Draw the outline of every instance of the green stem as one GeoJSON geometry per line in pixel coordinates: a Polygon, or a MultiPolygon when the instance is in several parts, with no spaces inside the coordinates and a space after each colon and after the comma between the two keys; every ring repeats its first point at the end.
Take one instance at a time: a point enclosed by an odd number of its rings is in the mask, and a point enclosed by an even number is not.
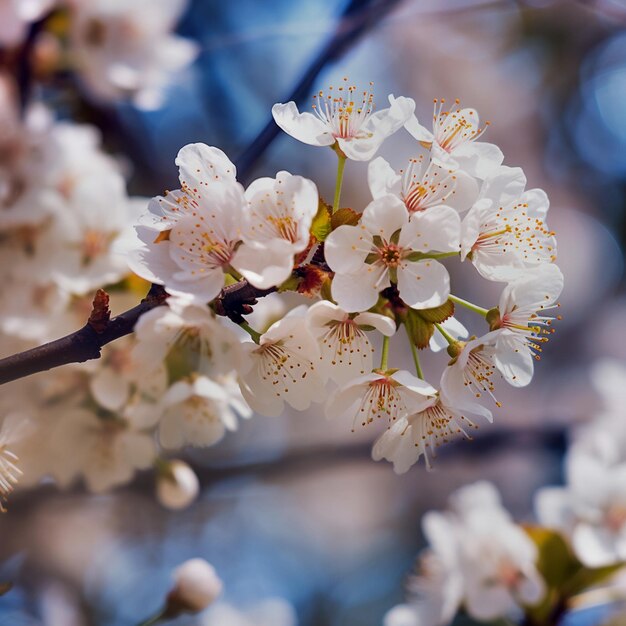
{"type": "Polygon", "coordinates": [[[385,336],[383,339],[382,350],[380,368],[381,370],[386,371],[388,368],[388,364],[389,342],[389,337],[385,336]]]}
{"type": "Polygon", "coordinates": [[[256,344],[260,343],[261,334],[252,328],[246,321],[240,323],[240,327],[248,333],[256,344]]]}
{"type": "Polygon", "coordinates": [[[437,329],[443,336],[449,344],[453,344],[457,343],[457,340],[452,337],[440,324],[436,323],[434,324],[437,329]]]}
{"type": "Polygon", "coordinates": [[[472,303],[452,295],[449,295],[449,299],[455,303],[460,305],[481,315],[485,318],[489,310],[478,306],[473,304],[472,303]]]}
{"type": "Polygon", "coordinates": [[[432,259],[440,259],[447,258],[455,256],[457,256],[460,254],[457,250],[453,252],[437,253],[432,253],[424,254],[423,258],[432,259]]]}
{"type": "Polygon", "coordinates": [[[423,380],[424,376],[421,368],[418,351],[416,347],[407,330],[407,336],[408,336],[412,354],[415,366],[416,372],[418,377],[423,380]]]}
{"type": "Polygon", "coordinates": [[[339,208],[340,200],[343,178],[344,169],[346,161],[346,157],[338,152],[337,154],[338,158],[337,173],[335,191],[333,205],[333,214],[337,212],[339,208]]]}
{"type": "Polygon", "coordinates": [[[149,618],[139,623],[137,626],[152,626],[159,623],[162,619],[164,616],[164,611],[162,610],[156,614],[149,618]]]}

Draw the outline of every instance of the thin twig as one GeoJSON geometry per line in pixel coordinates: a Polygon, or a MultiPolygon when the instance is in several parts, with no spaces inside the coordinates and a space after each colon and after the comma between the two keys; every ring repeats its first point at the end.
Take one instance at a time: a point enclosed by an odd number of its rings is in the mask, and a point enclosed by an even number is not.
{"type": "MultiPolygon", "coordinates": [[[[361,37],[372,27],[379,24],[386,14],[397,4],[400,0],[351,0],[343,12],[333,33],[314,59],[313,59],[300,80],[285,101],[293,101],[299,104],[309,95],[317,77],[326,66],[337,60],[361,37]]],[[[265,151],[278,134],[279,128],[271,118],[257,136],[240,156],[235,161],[239,180],[245,183],[254,164],[265,151]]]]}

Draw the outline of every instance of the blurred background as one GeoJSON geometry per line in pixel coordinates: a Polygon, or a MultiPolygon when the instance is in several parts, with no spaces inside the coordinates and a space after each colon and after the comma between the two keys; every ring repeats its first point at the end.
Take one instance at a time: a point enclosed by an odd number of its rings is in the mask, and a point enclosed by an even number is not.
{"type": "MultiPolygon", "coordinates": [[[[86,98],[54,102],[62,114],[100,126],[108,150],[123,157],[132,194],[150,197],[177,186],[176,153],[185,143],[202,142],[220,147],[236,162],[245,180],[285,169],[312,178],[328,200],[334,190],[335,160],[333,153],[300,144],[285,134],[274,135],[270,114],[272,104],[296,97],[307,110],[313,93],[348,76],[358,86],[373,81],[376,101],[381,109],[389,93],[415,98],[419,119],[430,117],[433,97],[459,98],[491,122],[485,139],[502,147],[506,165],[523,167],[531,187],[545,188],[551,200],[549,222],[559,240],[559,264],[566,277],[560,321],[528,389],[500,388],[502,406],[493,425],[480,428],[474,441],[455,443],[441,452],[431,473],[420,464],[399,478],[388,463],[374,463],[369,456],[374,432],[351,433],[344,423],[325,421],[318,408],[273,419],[254,417],[214,448],[190,451],[188,458],[202,480],[200,499],[184,512],[168,512],[155,501],[153,477],[140,475],[131,485],[103,496],[88,495],[80,485],[64,493],[51,485],[15,494],[8,514],[0,518],[0,580],[16,580],[17,586],[0,600],[0,624],[10,626],[38,624],[122,626],[135,623],[157,609],[168,588],[171,568],[188,558],[200,556],[214,564],[225,583],[225,601],[248,608],[269,597],[282,597],[293,605],[300,626],[379,626],[385,612],[404,597],[403,583],[422,544],[419,521],[425,510],[443,507],[448,494],[460,485],[483,477],[494,481],[517,519],[532,520],[532,495],[538,486],[561,482],[561,463],[570,427],[591,417],[599,401],[589,382],[588,366],[599,356],[623,357],[626,350],[626,303],[623,280],[623,251],[626,233],[626,3],[619,0],[382,0],[324,1],[191,0],[176,31],[200,45],[196,63],[177,75],[160,108],[146,112],[130,104],[103,105],[86,98]]],[[[457,294],[487,307],[494,303],[500,287],[476,279],[468,267],[453,276],[457,294]]],[[[348,163],[342,203],[360,211],[369,201],[365,163],[348,163]]],[[[385,143],[380,154],[399,167],[412,155],[413,139],[401,131],[385,143]]],[[[174,622],[180,626],[204,623],[190,616],[174,622]]],[[[47,85],[39,95],[45,100],[59,85],[47,85]]]]}

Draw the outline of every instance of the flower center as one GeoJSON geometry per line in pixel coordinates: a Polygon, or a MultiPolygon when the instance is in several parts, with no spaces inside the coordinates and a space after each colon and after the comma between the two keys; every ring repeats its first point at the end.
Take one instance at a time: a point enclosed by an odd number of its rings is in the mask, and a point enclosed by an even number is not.
{"type": "Polygon", "coordinates": [[[445,103],[445,99],[434,99],[433,126],[433,133],[440,147],[447,152],[450,153],[463,144],[476,140],[484,133],[490,122],[487,121],[482,129],[471,120],[465,117],[460,106],[460,99],[455,100],[456,109],[444,110],[445,103]]]}
{"type": "Polygon", "coordinates": [[[348,78],[344,78],[344,84],[335,91],[330,86],[328,96],[321,90],[314,98],[313,109],[317,115],[329,128],[334,137],[346,139],[362,139],[372,135],[360,129],[373,112],[373,103],[372,82],[369,90],[363,91],[358,102],[357,87],[347,85],[348,78]]]}
{"type": "Polygon", "coordinates": [[[90,229],[85,232],[81,245],[82,260],[84,265],[89,263],[106,251],[111,238],[109,234],[92,229],[90,229]]]}
{"type": "Polygon", "coordinates": [[[279,237],[295,244],[298,238],[298,226],[295,220],[290,216],[282,216],[268,215],[267,220],[273,227],[279,237]]]}
{"type": "Polygon", "coordinates": [[[610,506],[605,515],[605,523],[612,532],[619,533],[626,522],[626,506],[622,504],[615,504],[610,506]]]}
{"type": "Polygon", "coordinates": [[[404,408],[404,404],[397,390],[398,383],[391,379],[385,376],[370,382],[355,416],[355,421],[360,420],[362,426],[366,426],[379,418],[385,418],[390,422],[396,420],[400,411],[404,408]]]}
{"type": "Polygon", "coordinates": [[[385,266],[397,268],[402,258],[402,248],[396,244],[390,243],[384,243],[378,250],[380,259],[385,266]]]}

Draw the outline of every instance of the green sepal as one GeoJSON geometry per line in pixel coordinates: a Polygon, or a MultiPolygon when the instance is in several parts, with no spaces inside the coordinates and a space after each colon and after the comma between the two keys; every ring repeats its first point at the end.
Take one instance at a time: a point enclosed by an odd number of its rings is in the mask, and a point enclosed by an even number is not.
{"type": "Polygon", "coordinates": [[[313,219],[310,231],[317,241],[322,242],[325,240],[332,230],[331,221],[332,211],[332,207],[325,203],[320,197],[318,205],[318,210],[313,219]]]}
{"type": "Polygon", "coordinates": [[[340,208],[331,216],[330,225],[331,230],[334,230],[342,225],[357,226],[362,216],[351,208],[340,208]]]}

